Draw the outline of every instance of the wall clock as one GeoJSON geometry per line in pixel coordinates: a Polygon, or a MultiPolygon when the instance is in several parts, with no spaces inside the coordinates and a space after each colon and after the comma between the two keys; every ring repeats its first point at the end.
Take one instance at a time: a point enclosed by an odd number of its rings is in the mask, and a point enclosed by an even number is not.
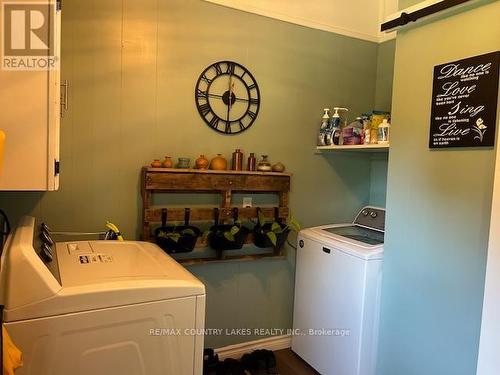
{"type": "Polygon", "coordinates": [[[230,61],[221,61],[208,66],[201,74],[196,85],[195,95],[196,105],[199,113],[208,126],[218,132],[226,134],[234,134],[239,133],[247,129],[253,124],[257,117],[260,106],[260,92],[256,81],[250,71],[240,64],[230,61]]]}

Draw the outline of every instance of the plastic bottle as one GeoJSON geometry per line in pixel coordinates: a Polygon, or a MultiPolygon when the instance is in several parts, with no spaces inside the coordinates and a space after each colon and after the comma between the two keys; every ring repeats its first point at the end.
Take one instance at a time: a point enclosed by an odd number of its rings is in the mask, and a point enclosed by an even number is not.
{"type": "Polygon", "coordinates": [[[388,144],[390,140],[390,124],[387,119],[383,119],[382,123],[378,126],[378,130],[377,137],[378,144],[388,144]]]}
{"type": "Polygon", "coordinates": [[[330,120],[330,124],[328,133],[326,137],[326,145],[341,145],[341,121],[339,111],[348,111],[348,108],[338,107],[334,107],[334,113],[330,120]]]}
{"type": "Polygon", "coordinates": [[[325,107],[324,112],[322,119],[321,125],[318,136],[318,140],[317,145],[320,146],[325,146],[326,144],[326,137],[329,127],[330,114],[329,116],[330,109],[325,107]]]}

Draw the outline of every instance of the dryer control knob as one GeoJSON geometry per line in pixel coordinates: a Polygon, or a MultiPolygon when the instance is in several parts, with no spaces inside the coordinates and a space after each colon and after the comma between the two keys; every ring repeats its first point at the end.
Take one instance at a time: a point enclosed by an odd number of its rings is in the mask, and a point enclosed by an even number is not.
{"type": "Polygon", "coordinates": [[[50,229],[44,222],[43,224],[42,222],[41,227],[42,232],[49,234],[50,233],[50,229]]]}
{"type": "Polygon", "coordinates": [[[41,232],[40,233],[40,237],[42,241],[50,247],[51,247],[55,244],[54,243],[52,239],[48,233],[44,231],[43,231],[41,232]]]}
{"type": "Polygon", "coordinates": [[[364,217],[368,216],[369,212],[369,211],[365,209],[365,210],[362,211],[363,216],[366,216],[364,217]]]}
{"type": "Polygon", "coordinates": [[[43,245],[42,243],[40,255],[43,261],[49,263],[47,262],[51,262],[53,259],[53,257],[51,249],[45,242],[43,245]]]}
{"type": "Polygon", "coordinates": [[[376,218],[378,216],[377,212],[373,211],[371,213],[370,211],[370,215],[372,218],[376,218]]]}

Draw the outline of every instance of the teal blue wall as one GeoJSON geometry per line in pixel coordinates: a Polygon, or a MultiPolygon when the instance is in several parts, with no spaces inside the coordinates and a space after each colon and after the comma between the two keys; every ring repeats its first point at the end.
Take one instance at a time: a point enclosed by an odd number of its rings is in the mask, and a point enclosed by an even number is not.
{"type": "Polygon", "coordinates": [[[386,207],[387,182],[388,164],[388,155],[384,153],[375,154],[371,157],[370,172],[370,192],[369,201],[370,205],[381,207],[386,207]]]}
{"type": "Polygon", "coordinates": [[[397,37],[392,119],[392,136],[387,197],[386,235],[378,364],[378,375],[475,375],[480,328],[493,179],[495,150],[491,149],[446,149],[432,152],[428,147],[433,66],[499,49],[500,38],[499,1],[400,32],[397,37]]]}

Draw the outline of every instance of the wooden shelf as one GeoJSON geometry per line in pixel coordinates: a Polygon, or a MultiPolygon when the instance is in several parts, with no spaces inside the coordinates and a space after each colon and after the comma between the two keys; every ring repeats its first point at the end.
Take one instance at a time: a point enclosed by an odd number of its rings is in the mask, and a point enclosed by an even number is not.
{"type": "Polygon", "coordinates": [[[222,170],[211,170],[207,169],[203,170],[199,169],[192,169],[170,168],[161,168],[143,167],[148,172],[174,173],[183,174],[204,174],[227,175],[248,175],[271,176],[286,176],[290,177],[292,174],[285,172],[280,173],[276,172],[245,171],[222,170]]]}
{"type": "Polygon", "coordinates": [[[366,145],[339,145],[321,146],[317,146],[316,150],[323,152],[323,151],[327,152],[336,151],[343,152],[341,151],[350,152],[389,152],[390,147],[389,144],[368,144],[366,145]]]}
{"type": "MultiPolygon", "coordinates": [[[[219,223],[232,223],[234,216],[234,209],[237,208],[238,218],[244,220],[257,219],[257,208],[251,208],[233,207],[232,202],[232,196],[233,192],[256,193],[270,193],[278,195],[279,207],[264,207],[260,209],[265,218],[272,219],[277,215],[282,219],[286,219],[289,215],[288,200],[290,185],[291,174],[287,173],[236,171],[218,171],[208,170],[157,168],[143,167],[141,188],[143,208],[143,240],[154,242],[151,224],[161,222],[163,211],[167,213],[166,217],[169,222],[184,221],[186,208],[189,208],[190,222],[201,221],[212,222],[217,208],[219,223]],[[164,193],[203,193],[221,194],[222,200],[221,207],[191,207],[186,203],[185,208],[151,207],[152,194],[164,193]]],[[[266,258],[281,258],[285,255],[281,249],[276,249],[268,253],[236,254],[242,250],[234,251],[215,251],[216,257],[208,257],[204,254],[198,258],[178,256],[173,256],[180,262],[190,264],[200,264],[227,261],[242,261],[266,258]]],[[[206,247],[208,246],[199,239],[195,248],[206,247]]],[[[247,243],[252,242],[252,236],[249,236],[247,243]]]]}

